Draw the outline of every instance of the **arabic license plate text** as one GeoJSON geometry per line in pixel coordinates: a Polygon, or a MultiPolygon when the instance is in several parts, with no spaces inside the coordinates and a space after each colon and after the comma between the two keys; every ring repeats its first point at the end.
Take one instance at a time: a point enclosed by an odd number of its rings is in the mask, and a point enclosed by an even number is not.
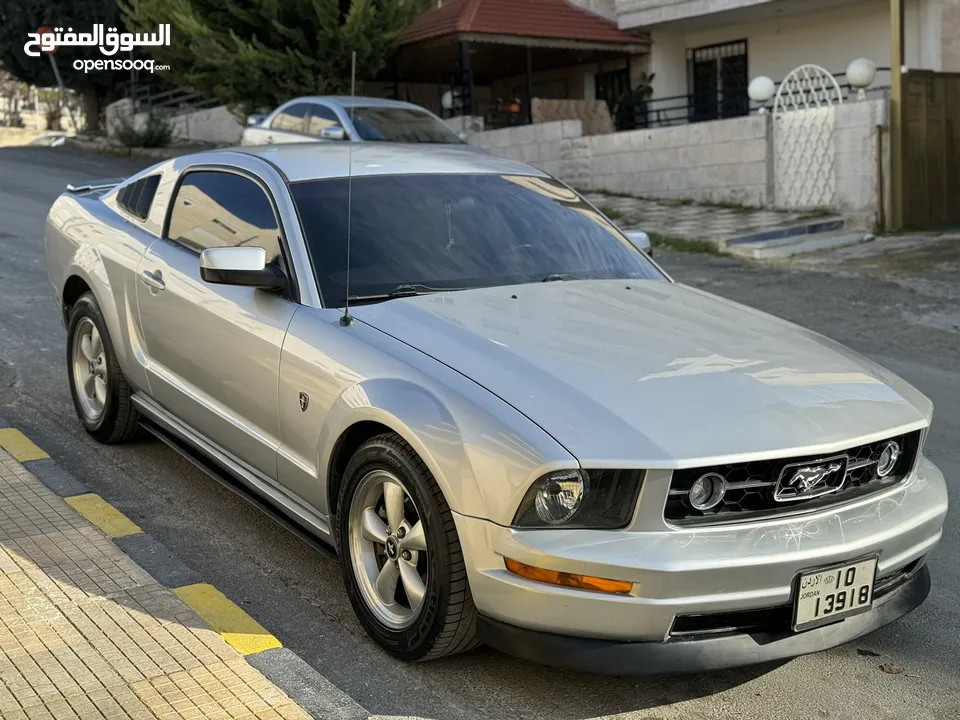
{"type": "Polygon", "coordinates": [[[869,610],[873,601],[873,590],[878,558],[872,557],[852,564],[803,573],[799,577],[793,629],[798,631],[825,624],[869,610]]]}

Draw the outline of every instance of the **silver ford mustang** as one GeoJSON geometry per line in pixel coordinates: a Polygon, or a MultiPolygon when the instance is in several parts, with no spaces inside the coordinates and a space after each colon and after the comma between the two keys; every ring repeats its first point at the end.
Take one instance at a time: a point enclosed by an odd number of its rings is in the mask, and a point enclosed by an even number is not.
{"type": "Polygon", "coordinates": [[[343,143],[244,148],[192,155],[161,163],[128,179],[73,186],[52,205],[45,232],[49,277],[67,329],[68,379],[80,421],[100,443],[121,443],[143,426],[226,482],[240,483],[306,530],[337,546],[349,599],[366,630],[387,652],[405,660],[425,660],[464,650],[480,642],[537,662],[618,674],[682,672],[766,662],[836,646],[887,624],[922,604],[931,586],[925,560],[937,543],[948,504],[944,477],[921,453],[933,410],[929,399],[897,377],[837,343],[765,314],[675,283],[588,203],[566,186],[530,166],[454,147],[343,143]]]}

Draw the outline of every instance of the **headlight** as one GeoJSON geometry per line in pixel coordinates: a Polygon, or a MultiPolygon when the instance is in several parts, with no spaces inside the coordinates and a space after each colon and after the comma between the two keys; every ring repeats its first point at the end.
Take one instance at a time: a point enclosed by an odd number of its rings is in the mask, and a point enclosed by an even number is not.
{"type": "Polygon", "coordinates": [[[562,470],[549,473],[534,481],[524,497],[513,521],[514,526],[528,528],[581,528],[612,529],[626,527],[633,515],[642,481],[642,470],[562,470]]]}

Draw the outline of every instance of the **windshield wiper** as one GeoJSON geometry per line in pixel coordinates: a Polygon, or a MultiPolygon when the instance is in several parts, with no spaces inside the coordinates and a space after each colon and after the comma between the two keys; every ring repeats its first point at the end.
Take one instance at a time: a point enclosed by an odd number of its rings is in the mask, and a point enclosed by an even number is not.
{"type": "Polygon", "coordinates": [[[449,292],[463,290],[464,288],[453,287],[443,288],[438,288],[420,284],[400,284],[392,290],[386,293],[360,296],[350,296],[350,302],[358,302],[384,300],[424,295],[442,292],[449,292]]]}
{"type": "Polygon", "coordinates": [[[581,277],[575,274],[567,273],[551,273],[544,277],[540,282],[553,282],[575,280],[582,279],[581,277]]]}

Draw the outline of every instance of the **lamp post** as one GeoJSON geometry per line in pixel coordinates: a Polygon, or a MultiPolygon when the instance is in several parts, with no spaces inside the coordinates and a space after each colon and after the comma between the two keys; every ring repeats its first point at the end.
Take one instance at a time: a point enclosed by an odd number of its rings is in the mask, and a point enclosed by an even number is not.
{"type": "Polygon", "coordinates": [[[760,105],[758,113],[762,115],[767,113],[766,105],[774,96],[776,92],[776,86],[773,80],[766,76],[758,76],[751,81],[748,87],[748,95],[752,101],[760,105]]]}
{"type": "Polygon", "coordinates": [[[851,62],[848,66],[846,72],[846,78],[850,85],[858,90],[858,100],[862,101],[866,99],[866,88],[870,86],[876,77],[877,68],[874,62],[866,58],[860,58],[851,62]]]}

